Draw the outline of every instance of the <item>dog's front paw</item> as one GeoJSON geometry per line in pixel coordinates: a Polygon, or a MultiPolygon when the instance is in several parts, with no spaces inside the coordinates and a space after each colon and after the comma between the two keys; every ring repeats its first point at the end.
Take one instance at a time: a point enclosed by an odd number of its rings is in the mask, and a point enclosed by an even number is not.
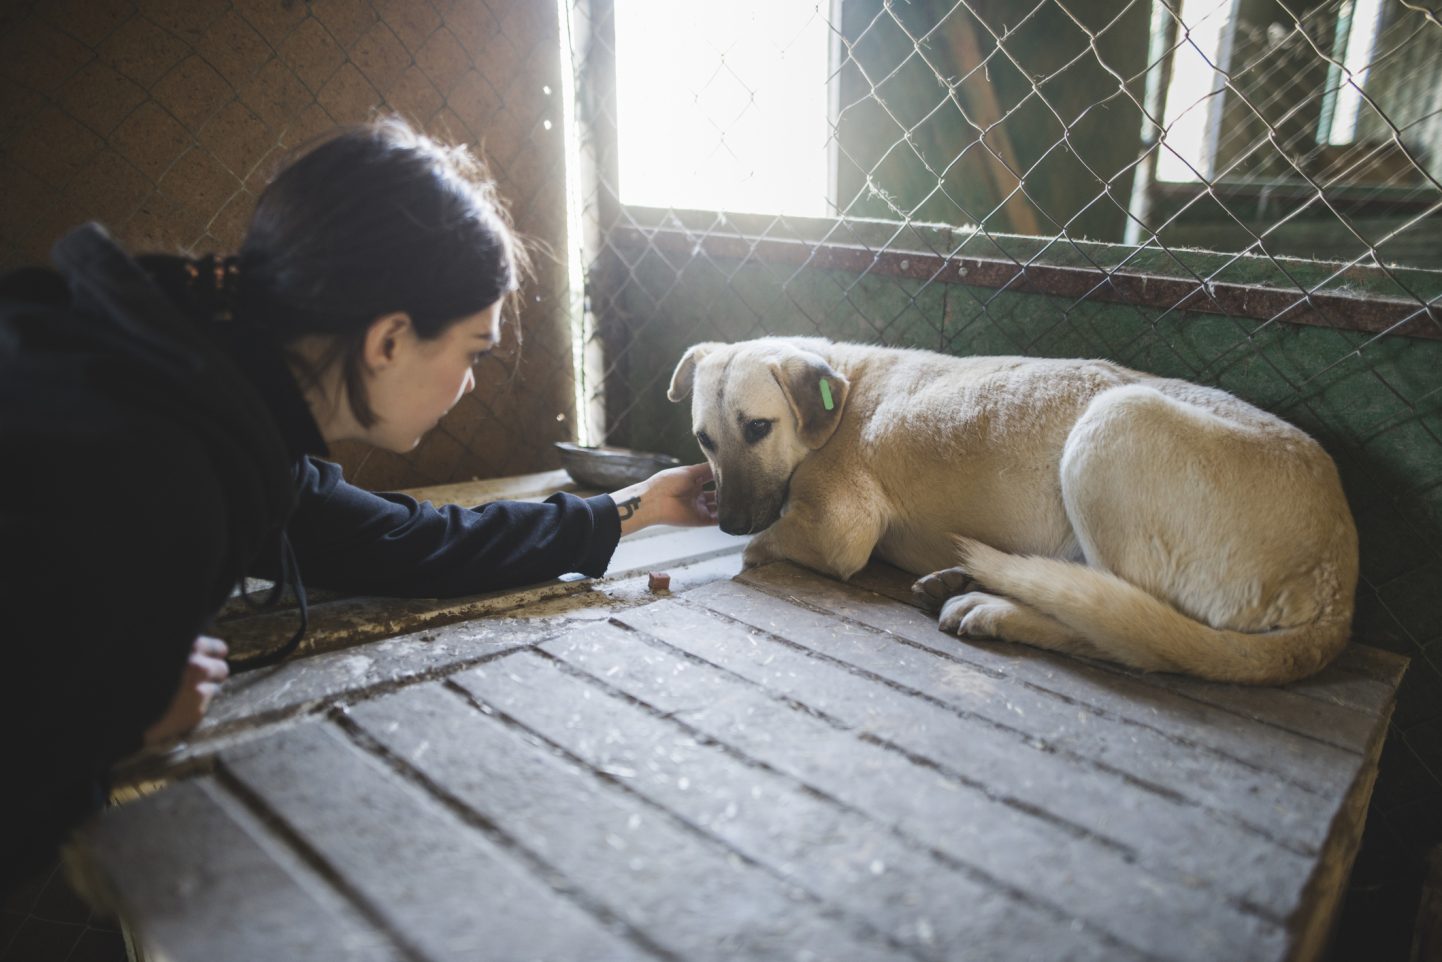
{"type": "Polygon", "coordinates": [[[912,593],[927,610],[937,611],[950,599],[970,591],[976,584],[964,568],[958,566],[934,572],[919,579],[912,584],[912,593]]]}
{"type": "Polygon", "coordinates": [[[746,545],[743,551],[742,564],[744,570],[782,560],[782,556],[773,549],[770,539],[763,533],[752,538],[746,545]]]}

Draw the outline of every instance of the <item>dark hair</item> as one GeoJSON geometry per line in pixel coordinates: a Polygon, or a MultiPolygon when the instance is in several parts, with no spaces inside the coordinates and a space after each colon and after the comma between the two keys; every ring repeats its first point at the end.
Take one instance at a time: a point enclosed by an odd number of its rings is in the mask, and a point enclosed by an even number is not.
{"type": "Polygon", "coordinates": [[[443,146],[394,116],[336,133],[291,161],[260,195],[238,258],[237,317],[266,330],[284,347],[307,335],[330,335],[334,348],[313,365],[291,351],[292,360],[313,383],[338,362],[353,415],[368,427],[378,420],[368,402],[361,366],[365,332],[378,316],[405,311],[421,339],[438,337],[457,321],[515,293],[529,262],[482,164],[464,147],[443,146]]]}

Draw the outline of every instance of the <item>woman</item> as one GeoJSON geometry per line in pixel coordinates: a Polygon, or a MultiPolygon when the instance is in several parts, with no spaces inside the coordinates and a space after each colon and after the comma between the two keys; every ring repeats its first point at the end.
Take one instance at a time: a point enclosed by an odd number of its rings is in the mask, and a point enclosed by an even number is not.
{"type": "Polygon", "coordinates": [[[443,148],[393,119],[334,136],[287,167],[262,193],[239,255],[229,258],[128,257],[94,224],[80,228],[55,245],[55,270],[23,270],[0,280],[0,540],[6,574],[0,577],[10,656],[0,678],[0,717],[16,746],[7,765],[0,871],[7,885],[51,853],[64,834],[103,802],[106,771],[122,755],[190,730],[226,672],[224,644],[202,634],[242,577],[255,573],[292,586],[300,602],[300,629],[278,656],[293,648],[304,628],[304,583],[366,593],[431,597],[467,594],[544,580],[570,571],[602,575],[620,536],[651,524],[714,524],[715,509],[705,465],[674,469],[618,493],[585,499],[559,493],[543,504],[501,502],[475,509],[421,505],[402,495],[374,495],[345,483],[336,464],[314,459],[336,440],[357,439],[397,452],[409,451],[475,383],[474,364],[500,342],[502,308],[517,289],[525,258],[488,184],[464,150],[443,148]]]}

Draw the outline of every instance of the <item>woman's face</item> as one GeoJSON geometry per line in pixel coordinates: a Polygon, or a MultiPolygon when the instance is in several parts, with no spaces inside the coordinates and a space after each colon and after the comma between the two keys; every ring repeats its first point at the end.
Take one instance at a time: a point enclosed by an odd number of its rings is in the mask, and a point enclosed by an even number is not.
{"type": "Polygon", "coordinates": [[[418,336],[407,318],[403,328],[394,334],[387,364],[373,369],[367,386],[370,403],[379,420],[367,430],[366,440],[377,447],[403,454],[415,448],[421,440],[460,399],[475,388],[474,365],[495,347],[499,339],[500,300],[492,305],[451,325],[439,336],[428,340],[418,336]]]}

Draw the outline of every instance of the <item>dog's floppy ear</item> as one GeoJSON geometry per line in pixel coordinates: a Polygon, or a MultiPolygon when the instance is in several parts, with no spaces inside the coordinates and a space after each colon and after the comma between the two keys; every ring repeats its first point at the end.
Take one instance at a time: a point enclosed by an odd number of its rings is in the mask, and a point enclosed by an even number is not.
{"type": "Polygon", "coordinates": [[[675,368],[667,394],[669,401],[679,402],[690,394],[693,386],[696,364],[707,354],[721,345],[716,342],[703,342],[693,346],[685,352],[675,368]]]}
{"type": "Polygon", "coordinates": [[[824,445],[839,424],[849,390],[849,381],[829,365],[820,355],[807,351],[798,351],[772,365],[772,372],[783,391],[797,423],[799,436],[805,445],[814,450],[824,445]]]}

